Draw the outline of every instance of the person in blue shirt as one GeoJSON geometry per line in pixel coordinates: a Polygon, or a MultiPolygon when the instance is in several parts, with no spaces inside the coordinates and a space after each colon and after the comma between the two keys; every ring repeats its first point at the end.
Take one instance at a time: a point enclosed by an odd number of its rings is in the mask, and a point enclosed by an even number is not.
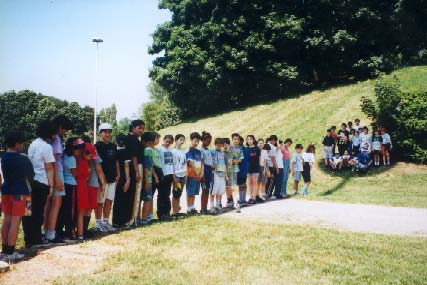
{"type": "Polygon", "coordinates": [[[24,144],[25,138],[22,132],[13,131],[6,134],[5,138],[5,142],[7,149],[1,160],[1,165],[4,182],[1,188],[2,205],[2,209],[5,214],[1,230],[2,244],[2,250],[1,254],[2,259],[11,260],[21,259],[25,256],[15,251],[15,247],[22,216],[29,215],[29,211],[31,203],[29,182],[34,178],[35,173],[31,162],[28,157],[21,154],[24,144]]]}
{"type": "Polygon", "coordinates": [[[242,147],[243,157],[243,158],[239,166],[239,171],[237,174],[237,179],[239,187],[239,198],[238,203],[242,206],[248,205],[247,204],[246,200],[247,188],[247,179],[249,167],[249,148],[245,146],[244,145],[244,138],[241,136],[239,136],[240,140],[240,146],[242,147]]]}
{"type": "Polygon", "coordinates": [[[369,152],[367,151],[363,151],[359,153],[357,157],[356,171],[360,171],[365,173],[367,172],[370,165],[371,165],[372,161],[369,155],[369,152]]]}

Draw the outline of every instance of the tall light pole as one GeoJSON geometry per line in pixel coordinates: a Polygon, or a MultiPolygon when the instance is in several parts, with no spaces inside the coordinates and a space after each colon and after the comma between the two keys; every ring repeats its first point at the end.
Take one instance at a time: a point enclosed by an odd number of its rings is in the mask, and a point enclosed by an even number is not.
{"type": "Polygon", "coordinates": [[[99,63],[98,54],[98,45],[103,42],[103,40],[99,38],[96,38],[92,39],[92,42],[96,43],[96,69],[95,88],[95,99],[94,118],[94,125],[93,129],[94,139],[94,145],[97,141],[97,118],[98,98],[98,61],[99,63]]]}

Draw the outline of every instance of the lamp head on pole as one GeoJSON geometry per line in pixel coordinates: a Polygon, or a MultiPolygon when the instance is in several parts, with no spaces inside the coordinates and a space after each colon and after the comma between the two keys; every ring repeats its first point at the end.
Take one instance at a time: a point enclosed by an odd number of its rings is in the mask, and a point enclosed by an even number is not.
{"type": "Polygon", "coordinates": [[[103,41],[104,40],[99,38],[96,38],[92,39],[92,42],[98,43],[102,43],[103,41]]]}

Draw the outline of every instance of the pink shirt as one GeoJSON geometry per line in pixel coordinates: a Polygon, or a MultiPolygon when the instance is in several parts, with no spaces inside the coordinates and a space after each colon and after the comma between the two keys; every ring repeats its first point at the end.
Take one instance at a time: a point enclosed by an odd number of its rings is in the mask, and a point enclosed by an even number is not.
{"type": "Polygon", "coordinates": [[[290,160],[290,153],[289,149],[285,146],[284,145],[281,149],[283,156],[283,160],[290,160]]]}

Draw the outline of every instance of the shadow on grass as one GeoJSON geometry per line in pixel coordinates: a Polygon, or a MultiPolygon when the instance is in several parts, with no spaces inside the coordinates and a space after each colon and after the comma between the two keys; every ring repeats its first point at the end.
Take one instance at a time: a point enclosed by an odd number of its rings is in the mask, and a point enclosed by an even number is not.
{"type": "Polygon", "coordinates": [[[390,170],[394,168],[395,164],[386,167],[382,166],[377,167],[371,166],[367,173],[359,172],[354,172],[349,169],[341,170],[334,172],[332,172],[324,166],[323,160],[318,162],[318,167],[324,175],[330,175],[341,178],[339,182],[332,188],[325,191],[319,194],[319,196],[327,196],[331,195],[340,190],[353,178],[360,177],[372,177],[381,174],[390,170]]]}

